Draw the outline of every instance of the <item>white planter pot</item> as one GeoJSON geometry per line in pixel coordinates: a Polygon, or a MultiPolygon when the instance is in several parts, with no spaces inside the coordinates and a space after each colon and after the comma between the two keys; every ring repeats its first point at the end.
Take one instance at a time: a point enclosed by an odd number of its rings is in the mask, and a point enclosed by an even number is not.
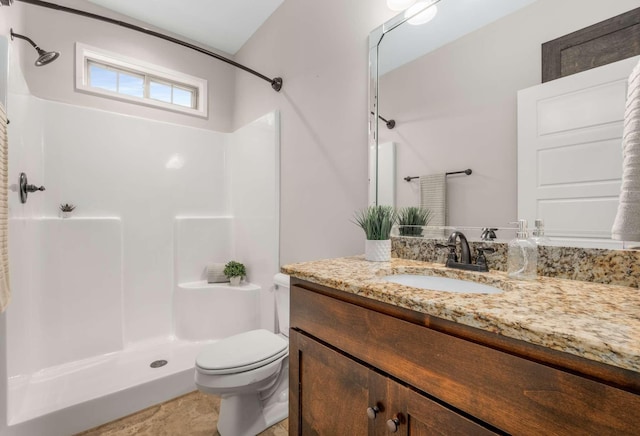
{"type": "Polygon", "coordinates": [[[60,217],[63,218],[70,218],[72,216],[73,212],[71,211],[60,211],[60,217]]]}
{"type": "Polygon", "coordinates": [[[239,286],[242,278],[241,276],[233,276],[235,277],[230,277],[230,284],[234,286],[239,286]]]}
{"type": "Polygon", "coordinates": [[[365,259],[369,261],[390,261],[391,257],[391,240],[365,240],[365,259]]]}

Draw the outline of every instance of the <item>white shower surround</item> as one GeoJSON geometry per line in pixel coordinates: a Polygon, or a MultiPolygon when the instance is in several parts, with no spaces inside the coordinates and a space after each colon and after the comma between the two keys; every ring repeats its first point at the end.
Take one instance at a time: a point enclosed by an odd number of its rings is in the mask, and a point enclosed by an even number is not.
{"type": "Polygon", "coordinates": [[[182,341],[173,336],[172,299],[178,283],[204,279],[205,264],[235,259],[246,263],[251,281],[260,285],[260,327],[274,330],[273,275],[278,271],[279,117],[272,112],[231,134],[221,133],[39,99],[29,95],[19,81],[10,87],[11,145],[10,178],[25,170],[31,183],[46,185],[46,192],[30,194],[28,204],[20,205],[17,194],[11,193],[11,260],[14,301],[6,314],[9,435],[23,435],[46,429],[47,434],[70,434],[193,390],[193,363],[198,350],[207,342],[182,341]],[[73,219],[57,219],[58,205],[67,202],[78,205],[73,219]],[[226,223],[202,238],[196,237],[207,220],[226,223]],[[162,358],[171,362],[162,369],[149,369],[149,361],[162,358]],[[187,233],[177,231],[179,220],[187,233]],[[74,346],[81,335],[84,346],[74,346]],[[81,280],[72,275],[75,268],[81,280]]]}

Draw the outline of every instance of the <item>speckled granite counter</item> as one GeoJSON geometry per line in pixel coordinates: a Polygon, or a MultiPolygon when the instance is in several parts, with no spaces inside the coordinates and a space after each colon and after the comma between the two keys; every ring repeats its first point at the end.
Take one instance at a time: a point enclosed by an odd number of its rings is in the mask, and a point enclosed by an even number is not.
{"type": "MultiPolygon", "coordinates": [[[[546,246],[540,245],[538,249],[538,274],[542,276],[585,281],[640,288],[640,250],[603,249],[554,246],[546,246]]],[[[446,239],[435,239],[411,237],[392,237],[392,257],[445,264],[448,251],[436,248],[436,244],[446,244],[446,239]]],[[[477,248],[491,247],[495,252],[486,254],[488,267],[492,270],[506,271],[508,245],[504,242],[469,241],[472,258],[477,257],[477,248]]]]}
{"type": "Polygon", "coordinates": [[[282,272],[304,280],[474,327],[626,369],[640,372],[640,291],[633,288],[546,277],[533,281],[520,281],[509,279],[504,272],[477,273],[446,268],[440,264],[395,258],[388,262],[367,262],[360,256],[292,264],[282,267],[282,272]],[[390,283],[380,277],[390,274],[423,274],[470,280],[495,286],[503,290],[501,294],[462,294],[426,290],[390,283]]]}

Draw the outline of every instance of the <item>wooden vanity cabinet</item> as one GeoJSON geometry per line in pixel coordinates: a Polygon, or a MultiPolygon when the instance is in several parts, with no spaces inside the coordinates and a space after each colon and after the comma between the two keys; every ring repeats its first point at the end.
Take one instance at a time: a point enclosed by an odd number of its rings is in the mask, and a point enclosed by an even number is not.
{"type": "Polygon", "coordinates": [[[291,278],[290,393],[289,433],[293,435],[431,435],[540,434],[575,435],[640,434],[640,374],[511,339],[308,282],[291,278]]]}
{"type": "Polygon", "coordinates": [[[295,367],[297,391],[291,404],[297,404],[296,413],[290,415],[290,434],[313,435],[386,435],[390,433],[401,435],[469,434],[478,435],[490,435],[494,433],[393,380],[299,332],[292,331],[290,337],[290,350],[295,350],[290,361],[290,369],[295,367]]]}
{"type": "Polygon", "coordinates": [[[291,330],[290,335],[290,369],[295,367],[296,385],[300,389],[292,389],[291,394],[295,395],[295,400],[290,402],[290,408],[293,402],[299,405],[296,409],[299,419],[295,419],[297,425],[290,425],[290,434],[321,435],[364,435],[368,433],[367,407],[369,407],[369,370],[364,366],[360,365],[301,333],[291,330]]]}

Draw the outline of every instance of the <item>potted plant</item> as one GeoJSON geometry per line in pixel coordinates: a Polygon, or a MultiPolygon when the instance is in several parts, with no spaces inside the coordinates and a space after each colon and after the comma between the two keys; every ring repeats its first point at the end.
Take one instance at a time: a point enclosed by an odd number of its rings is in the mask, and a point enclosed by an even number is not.
{"type": "Polygon", "coordinates": [[[75,210],[76,206],[72,204],[64,203],[66,204],[60,204],[59,208],[60,210],[60,214],[62,218],[67,218],[71,216],[73,211],[75,210]]]}
{"type": "Polygon", "coordinates": [[[366,236],[365,249],[365,259],[371,261],[386,261],[390,260],[391,254],[391,245],[390,236],[391,230],[396,220],[396,212],[394,208],[390,206],[375,205],[356,212],[354,223],[360,226],[364,231],[366,236]]]}
{"type": "Polygon", "coordinates": [[[244,264],[237,262],[232,260],[227,263],[224,268],[223,273],[226,277],[230,279],[231,285],[235,286],[239,285],[241,280],[246,274],[246,269],[244,264]]]}
{"type": "Polygon", "coordinates": [[[398,223],[400,236],[408,236],[421,237],[423,231],[422,226],[427,226],[431,219],[432,215],[431,210],[413,206],[403,208],[398,211],[398,223]]]}

